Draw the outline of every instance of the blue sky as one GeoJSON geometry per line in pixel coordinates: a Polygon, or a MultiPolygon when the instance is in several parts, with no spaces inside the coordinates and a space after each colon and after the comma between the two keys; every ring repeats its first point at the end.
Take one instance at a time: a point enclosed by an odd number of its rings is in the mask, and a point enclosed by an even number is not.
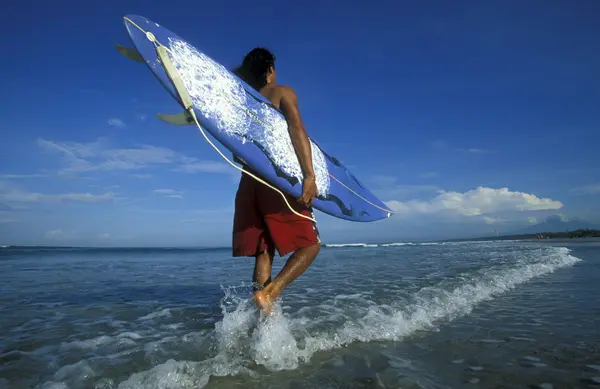
{"type": "Polygon", "coordinates": [[[167,27],[227,67],[237,65],[247,51],[256,46],[267,46],[276,53],[279,81],[292,86],[298,93],[301,112],[309,133],[330,153],[338,157],[398,213],[388,220],[368,224],[347,222],[317,212],[324,242],[402,241],[510,231],[556,214],[600,223],[600,108],[600,26],[600,3],[593,1],[566,2],[516,1],[492,2],[400,2],[316,1],[261,3],[240,2],[57,1],[48,9],[24,0],[5,6],[0,17],[4,48],[1,74],[3,94],[0,152],[0,244],[155,245],[229,245],[238,172],[224,163],[194,127],[173,127],[156,120],[156,112],[176,113],[180,109],[145,66],[124,60],[114,49],[114,43],[130,44],[121,19],[124,14],[141,14],[167,27]]]}

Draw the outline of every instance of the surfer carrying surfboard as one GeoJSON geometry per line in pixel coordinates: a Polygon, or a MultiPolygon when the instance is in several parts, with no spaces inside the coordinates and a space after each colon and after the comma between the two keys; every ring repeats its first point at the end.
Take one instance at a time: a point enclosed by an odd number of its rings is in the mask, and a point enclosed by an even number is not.
{"type": "MultiPolygon", "coordinates": [[[[280,194],[246,174],[242,174],[235,199],[235,210],[233,226],[233,257],[250,256],[255,258],[253,281],[255,285],[254,299],[258,307],[266,313],[270,313],[272,304],[279,296],[282,290],[307,270],[320,251],[320,238],[316,224],[309,220],[293,213],[288,207],[280,194]],[[281,257],[293,252],[278,275],[271,281],[271,272],[275,249],[281,257]]],[[[312,204],[318,193],[312,163],[311,146],[299,110],[296,95],[292,87],[276,84],[275,56],[268,50],[263,48],[255,48],[246,55],[241,66],[232,71],[260,93],[282,112],[287,122],[289,134],[303,172],[303,188],[301,196],[295,200],[288,197],[288,201],[296,211],[314,219],[312,204]]],[[[244,161],[236,157],[244,169],[258,176],[244,161]]]]}

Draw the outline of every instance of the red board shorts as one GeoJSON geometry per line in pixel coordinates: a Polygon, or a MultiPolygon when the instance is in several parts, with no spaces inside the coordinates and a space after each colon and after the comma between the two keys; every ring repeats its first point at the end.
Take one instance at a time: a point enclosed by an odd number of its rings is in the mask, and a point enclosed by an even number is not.
{"type": "MultiPolygon", "coordinates": [[[[316,224],[312,221],[294,214],[287,206],[280,193],[267,186],[247,174],[242,173],[235,200],[235,210],[233,230],[233,257],[254,256],[267,250],[272,252],[276,249],[281,257],[302,248],[309,247],[321,242],[316,224]]],[[[286,195],[288,201],[295,211],[315,219],[311,208],[307,208],[297,203],[296,199],[286,195]]],[[[258,176],[246,167],[245,169],[258,176]]]]}

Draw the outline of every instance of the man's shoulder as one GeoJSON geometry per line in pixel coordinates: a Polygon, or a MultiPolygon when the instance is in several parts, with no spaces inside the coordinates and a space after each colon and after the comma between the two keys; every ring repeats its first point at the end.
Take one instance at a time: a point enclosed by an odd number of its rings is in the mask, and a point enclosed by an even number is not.
{"type": "Polygon", "coordinates": [[[287,85],[278,84],[274,86],[278,92],[287,94],[291,93],[295,94],[295,92],[293,88],[291,86],[287,85]]]}
{"type": "Polygon", "coordinates": [[[279,85],[276,85],[277,94],[282,98],[287,99],[292,98],[296,98],[296,93],[294,89],[291,86],[278,84],[279,85]]]}

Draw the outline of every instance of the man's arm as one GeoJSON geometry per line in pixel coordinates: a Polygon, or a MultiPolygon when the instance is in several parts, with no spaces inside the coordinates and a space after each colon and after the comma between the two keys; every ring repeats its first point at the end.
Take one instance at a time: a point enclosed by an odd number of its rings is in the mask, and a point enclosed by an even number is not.
{"type": "Polygon", "coordinates": [[[312,162],[312,152],[310,142],[305,129],[299,110],[297,102],[297,96],[292,88],[283,86],[282,89],[280,108],[286,119],[290,136],[301,166],[304,178],[310,178],[314,179],[315,175],[312,162]]]}
{"type": "Polygon", "coordinates": [[[302,193],[297,201],[307,207],[312,206],[314,199],[318,194],[315,176],[312,163],[312,152],[310,142],[305,130],[299,111],[297,101],[297,97],[292,88],[286,87],[282,87],[282,91],[280,104],[280,108],[286,118],[289,134],[299,160],[304,177],[302,185],[302,193]]]}

